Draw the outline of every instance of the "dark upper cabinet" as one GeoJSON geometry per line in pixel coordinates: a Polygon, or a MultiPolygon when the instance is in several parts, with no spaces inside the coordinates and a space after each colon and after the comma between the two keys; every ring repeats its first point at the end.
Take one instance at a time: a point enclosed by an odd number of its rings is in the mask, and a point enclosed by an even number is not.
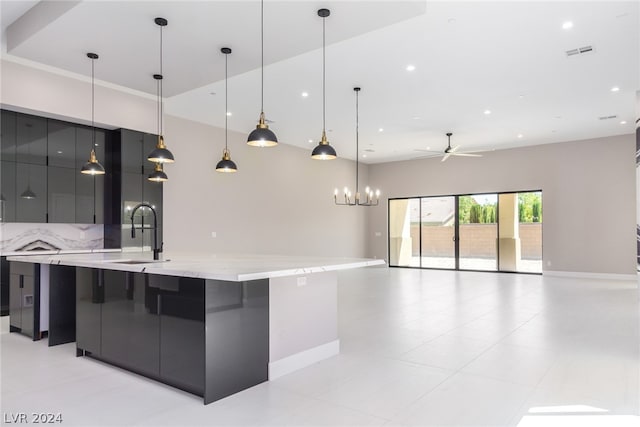
{"type": "Polygon", "coordinates": [[[145,208],[137,210],[134,219],[134,223],[137,228],[144,227],[145,232],[136,232],[136,238],[131,238],[131,212],[136,205],[143,202],[152,205],[156,210],[158,225],[158,245],[162,243],[162,217],[163,187],[161,183],[148,181],[147,177],[154,170],[154,163],[148,161],[147,156],[155,147],[157,140],[156,135],[122,129],[121,134],[122,166],[122,203],[121,207],[122,223],[122,247],[151,247],[153,243],[153,213],[145,208]]]}
{"type": "Polygon", "coordinates": [[[0,179],[0,222],[37,222],[95,224],[104,222],[105,177],[80,174],[81,167],[88,161],[93,146],[98,159],[104,166],[106,162],[106,146],[112,132],[102,129],[95,129],[95,138],[93,129],[86,126],[14,112],[2,110],[0,149],[1,168],[0,179]],[[25,198],[30,192],[36,195],[32,199],[25,198]]]}
{"type": "Polygon", "coordinates": [[[40,165],[47,165],[47,119],[40,117],[22,114],[18,114],[16,122],[16,161],[19,163],[24,163],[40,165]]]}
{"type": "Polygon", "coordinates": [[[0,121],[0,139],[1,143],[0,152],[0,160],[15,162],[16,160],[16,137],[17,113],[9,111],[2,110],[0,121]]]}
{"type": "Polygon", "coordinates": [[[123,129],[122,128],[121,133],[122,173],[132,173],[140,175],[142,172],[143,162],[146,161],[146,155],[143,160],[143,150],[144,134],[140,132],[123,129]]]}
{"type": "Polygon", "coordinates": [[[42,223],[47,222],[46,214],[47,210],[47,170],[46,166],[34,164],[16,163],[16,222],[33,222],[42,223]]]}
{"type": "Polygon", "coordinates": [[[47,150],[48,158],[48,165],[54,167],[75,168],[76,162],[76,126],[66,123],[53,120],[48,120],[47,150]]]}
{"type": "Polygon", "coordinates": [[[155,149],[157,143],[158,137],[157,135],[148,134],[144,134],[143,139],[143,149],[142,153],[144,170],[144,174],[147,176],[153,172],[155,167],[155,163],[147,160],[148,155],[155,149]]]}
{"type": "MultiPolygon", "coordinates": [[[[73,168],[57,167],[49,166],[47,170],[48,215],[48,222],[53,223],[76,223],[76,176],[81,174],[73,168]]],[[[91,218],[91,224],[94,218],[91,218]]]]}
{"type": "Polygon", "coordinates": [[[0,222],[16,222],[16,163],[7,161],[2,161],[0,167],[1,167],[0,176],[1,191],[0,192],[0,222]]]}

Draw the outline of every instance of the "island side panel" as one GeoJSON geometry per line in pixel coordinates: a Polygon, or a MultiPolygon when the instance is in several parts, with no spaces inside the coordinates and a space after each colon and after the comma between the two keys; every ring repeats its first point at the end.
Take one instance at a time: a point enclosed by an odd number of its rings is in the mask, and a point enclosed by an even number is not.
{"type": "Polygon", "coordinates": [[[205,405],[268,380],[269,344],[269,279],[241,282],[205,280],[206,362],[205,405]]]}
{"type": "Polygon", "coordinates": [[[274,379],[310,365],[339,353],[339,345],[337,321],[337,272],[323,272],[296,276],[271,278],[269,290],[270,306],[270,344],[269,379],[274,379]]]}

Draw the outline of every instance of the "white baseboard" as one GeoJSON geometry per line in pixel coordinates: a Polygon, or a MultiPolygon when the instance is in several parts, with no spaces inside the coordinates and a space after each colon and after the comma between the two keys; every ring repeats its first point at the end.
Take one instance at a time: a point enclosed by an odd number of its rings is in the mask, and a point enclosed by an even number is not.
{"type": "Polygon", "coordinates": [[[287,374],[311,365],[320,361],[339,354],[340,344],[339,339],[331,342],[303,351],[269,363],[269,380],[273,380],[287,374]]]}
{"type": "Polygon", "coordinates": [[[638,275],[634,274],[626,274],[604,273],[575,272],[563,271],[557,271],[543,270],[543,276],[560,277],[582,278],[593,279],[610,280],[633,281],[638,281],[638,275]]]}

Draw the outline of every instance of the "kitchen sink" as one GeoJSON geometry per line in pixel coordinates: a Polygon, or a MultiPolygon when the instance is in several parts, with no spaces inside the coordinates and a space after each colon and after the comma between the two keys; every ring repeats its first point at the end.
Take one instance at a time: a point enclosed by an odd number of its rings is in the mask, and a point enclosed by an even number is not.
{"type": "Polygon", "coordinates": [[[132,259],[130,260],[122,260],[110,261],[108,262],[119,264],[129,264],[127,265],[145,264],[158,263],[167,262],[171,260],[136,260],[132,259]]]}

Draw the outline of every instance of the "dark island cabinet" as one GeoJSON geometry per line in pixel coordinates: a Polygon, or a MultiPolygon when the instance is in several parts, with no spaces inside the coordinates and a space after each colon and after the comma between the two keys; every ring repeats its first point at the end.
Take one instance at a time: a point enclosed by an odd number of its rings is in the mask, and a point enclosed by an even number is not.
{"type": "Polygon", "coordinates": [[[40,340],[40,285],[39,264],[15,262],[10,262],[9,293],[10,329],[11,332],[18,332],[28,336],[34,340],[40,340]]]}
{"type": "Polygon", "coordinates": [[[159,294],[160,332],[160,376],[163,381],[182,389],[200,395],[204,395],[205,371],[205,337],[204,280],[198,279],[171,276],[149,275],[149,285],[160,290],[159,294]]]}
{"type": "Polygon", "coordinates": [[[105,270],[104,275],[105,300],[102,309],[102,357],[114,363],[148,376],[157,377],[159,373],[160,358],[158,349],[160,344],[160,322],[157,310],[158,290],[148,287],[148,275],[141,273],[133,273],[105,270]]]}
{"type": "Polygon", "coordinates": [[[99,356],[101,352],[101,324],[102,306],[104,299],[103,270],[80,267],[76,267],[76,334],[77,354],[80,355],[87,353],[94,354],[99,356]]]}
{"type": "Polygon", "coordinates": [[[76,294],[77,300],[76,331],[78,355],[88,355],[155,379],[198,395],[204,395],[205,373],[205,347],[204,280],[179,277],[77,267],[76,272],[76,294]]]}

